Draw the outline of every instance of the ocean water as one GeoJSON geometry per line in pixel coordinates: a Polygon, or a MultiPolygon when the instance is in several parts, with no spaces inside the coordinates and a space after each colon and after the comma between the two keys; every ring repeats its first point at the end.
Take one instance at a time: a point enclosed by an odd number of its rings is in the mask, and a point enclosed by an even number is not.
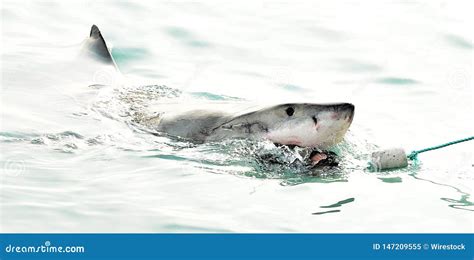
{"type": "Polygon", "coordinates": [[[420,162],[403,169],[385,172],[367,171],[368,158],[373,151],[393,147],[402,147],[408,152],[472,135],[473,79],[472,7],[469,1],[432,1],[296,2],[221,3],[217,2],[73,1],[1,1],[2,53],[0,155],[0,214],[1,232],[473,232],[473,142],[464,143],[419,155],[420,162]],[[201,145],[150,134],[135,126],[131,118],[150,104],[167,101],[184,106],[216,102],[227,104],[246,102],[261,104],[287,102],[352,102],[356,107],[354,121],[344,141],[333,148],[341,160],[340,168],[315,171],[289,165],[296,155],[266,142],[235,140],[201,145]],[[97,24],[105,37],[121,72],[119,79],[109,71],[96,69],[77,59],[92,24],[97,24]],[[271,154],[282,160],[283,164],[273,164],[257,159],[262,154],[271,154]],[[77,77],[77,71],[89,71],[77,77]]]}

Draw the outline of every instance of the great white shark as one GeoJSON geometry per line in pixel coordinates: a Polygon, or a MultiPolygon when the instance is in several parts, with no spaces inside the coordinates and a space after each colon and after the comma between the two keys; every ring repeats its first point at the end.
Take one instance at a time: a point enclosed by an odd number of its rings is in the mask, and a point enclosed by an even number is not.
{"type": "MultiPolygon", "coordinates": [[[[319,104],[311,103],[286,103],[237,114],[230,113],[219,110],[193,109],[189,110],[175,109],[166,109],[157,112],[155,115],[140,121],[146,126],[160,133],[182,138],[198,143],[217,141],[233,138],[258,139],[265,139],[277,144],[305,147],[314,147],[324,149],[340,142],[351,125],[354,115],[354,105],[350,103],[319,104]]],[[[84,45],[83,52],[86,56],[106,65],[116,68],[116,64],[103,36],[97,26],[93,25],[89,36],[84,45]]]]}

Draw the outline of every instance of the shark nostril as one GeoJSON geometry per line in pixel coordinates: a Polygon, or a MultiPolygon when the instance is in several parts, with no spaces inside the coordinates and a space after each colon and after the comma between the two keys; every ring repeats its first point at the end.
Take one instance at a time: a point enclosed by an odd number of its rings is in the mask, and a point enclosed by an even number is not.
{"type": "Polygon", "coordinates": [[[319,123],[318,122],[318,120],[316,116],[312,116],[312,118],[315,124],[319,123]]]}

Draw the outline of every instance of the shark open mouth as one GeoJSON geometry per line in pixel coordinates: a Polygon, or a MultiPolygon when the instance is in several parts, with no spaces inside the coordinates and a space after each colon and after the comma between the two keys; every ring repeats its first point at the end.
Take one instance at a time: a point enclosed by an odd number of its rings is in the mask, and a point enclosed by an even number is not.
{"type": "Polygon", "coordinates": [[[292,150],[296,147],[302,148],[306,148],[308,147],[304,147],[297,144],[287,144],[275,143],[273,144],[277,147],[281,147],[285,146],[292,150]]]}

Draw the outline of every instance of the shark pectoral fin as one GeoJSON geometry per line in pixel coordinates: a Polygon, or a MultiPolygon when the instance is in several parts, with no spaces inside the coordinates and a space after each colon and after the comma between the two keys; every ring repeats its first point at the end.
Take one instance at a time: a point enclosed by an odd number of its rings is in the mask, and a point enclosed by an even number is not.
{"type": "Polygon", "coordinates": [[[92,25],[89,38],[86,42],[83,49],[83,53],[90,57],[103,63],[113,65],[115,68],[116,66],[115,62],[99,29],[96,25],[92,25]]]}

